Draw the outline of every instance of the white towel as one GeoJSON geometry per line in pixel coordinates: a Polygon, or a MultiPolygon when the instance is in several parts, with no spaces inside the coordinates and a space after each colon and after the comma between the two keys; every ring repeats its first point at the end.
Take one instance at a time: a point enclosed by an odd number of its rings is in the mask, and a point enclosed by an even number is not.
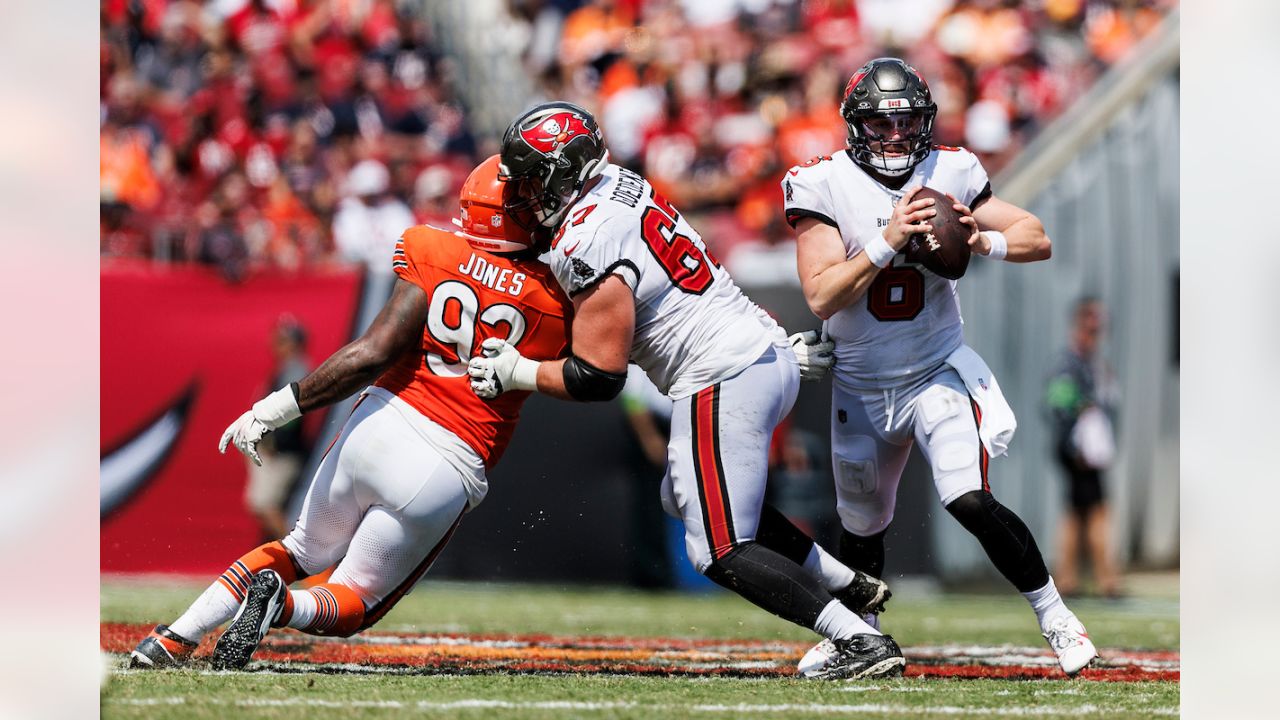
{"type": "Polygon", "coordinates": [[[970,395],[977,404],[981,414],[979,437],[991,457],[997,457],[1006,453],[1017,426],[1014,412],[1005,399],[993,374],[983,359],[970,346],[963,345],[946,358],[946,363],[955,369],[965,384],[970,395]]]}
{"type": "Polygon", "coordinates": [[[1083,460],[1090,468],[1101,470],[1108,468],[1114,460],[1116,453],[1113,428],[1107,414],[1096,406],[1090,406],[1083,411],[1077,419],[1072,431],[1071,438],[1073,444],[1083,460]]]}

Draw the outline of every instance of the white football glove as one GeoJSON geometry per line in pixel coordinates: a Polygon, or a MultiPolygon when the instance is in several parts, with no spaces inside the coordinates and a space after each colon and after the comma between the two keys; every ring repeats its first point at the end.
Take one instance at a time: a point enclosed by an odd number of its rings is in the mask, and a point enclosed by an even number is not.
{"type": "Polygon", "coordinates": [[[220,453],[224,453],[229,444],[233,444],[243,454],[260,467],[262,462],[257,450],[257,445],[266,433],[288,424],[302,414],[291,386],[286,386],[255,403],[251,410],[244,413],[225,430],[221,437],[218,447],[220,453]]]}
{"type": "Polygon", "coordinates": [[[505,392],[513,390],[537,391],[537,373],[539,362],[523,357],[518,350],[504,339],[498,338],[488,338],[481,344],[483,356],[473,358],[469,361],[468,370],[473,391],[481,398],[492,399],[505,392]]]}
{"type": "Polygon", "coordinates": [[[791,335],[788,339],[792,349],[799,363],[801,379],[805,381],[820,381],[834,365],[835,361],[834,351],[835,343],[828,338],[823,338],[815,329],[791,335]]]}

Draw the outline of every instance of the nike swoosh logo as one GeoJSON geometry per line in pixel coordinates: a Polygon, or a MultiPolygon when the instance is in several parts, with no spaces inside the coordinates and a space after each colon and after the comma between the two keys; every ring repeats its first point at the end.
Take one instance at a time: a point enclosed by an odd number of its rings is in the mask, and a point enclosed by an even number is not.
{"type": "Polygon", "coordinates": [[[580,241],[576,242],[571,246],[564,249],[564,254],[567,258],[580,244],[582,240],[578,240],[580,241]]]}
{"type": "Polygon", "coordinates": [[[103,454],[100,460],[100,516],[104,517],[137,494],[164,464],[176,444],[186,423],[196,392],[197,385],[193,383],[153,420],[119,446],[103,454]]]}

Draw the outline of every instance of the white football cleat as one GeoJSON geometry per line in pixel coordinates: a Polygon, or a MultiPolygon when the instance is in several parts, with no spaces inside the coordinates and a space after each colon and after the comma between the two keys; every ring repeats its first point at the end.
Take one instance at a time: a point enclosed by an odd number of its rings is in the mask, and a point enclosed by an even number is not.
{"type": "MultiPolygon", "coordinates": [[[[835,658],[839,652],[834,643],[829,639],[825,639],[806,652],[798,664],[797,671],[802,677],[814,677],[823,673],[825,669],[835,658]]],[[[880,618],[878,613],[867,613],[860,616],[865,622],[876,630],[880,631],[880,618]]]]}
{"type": "Polygon", "coordinates": [[[1073,676],[1089,665],[1098,655],[1096,648],[1090,639],[1084,627],[1073,613],[1057,617],[1053,620],[1043,635],[1057,656],[1059,664],[1068,676],[1073,676]]]}
{"type": "Polygon", "coordinates": [[[797,667],[798,674],[804,677],[814,677],[820,675],[839,653],[835,645],[830,639],[824,639],[805,653],[797,667]]]}
{"type": "Polygon", "coordinates": [[[856,634],[847,639],[828,641],[834,654],[822,668],[809,670],[802,675],[808,679],[845,680],[898,677],[904,673],[905,659],[899,647],[890,635],[856,634]]]}

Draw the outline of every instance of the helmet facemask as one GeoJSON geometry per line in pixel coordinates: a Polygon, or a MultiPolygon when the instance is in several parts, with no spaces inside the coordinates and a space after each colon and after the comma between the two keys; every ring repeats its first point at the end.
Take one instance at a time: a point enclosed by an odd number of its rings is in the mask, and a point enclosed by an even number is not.
{"type": "Polygon", "coordinates": [[[558,223],[577,189],[576,183],[564,175],[564,169],[558,161],[541,166],[542,174],[535,172],[519,176],[499,175],[509,188],[504,194],[504,206],[509,217],[521,227],[531,232],[543,227],[551,227],[558,223]]]}
{"type": "Polygon", "coordinates": [[[552,102],[532,108],[514,122],[505,133],[502,146],[499,179],[510,184],[512,190],[505,206],[508,214],[514,222],[532,231],[538,228],[553,228],[560,223],[572,202],[588,180],[602,172],[609,159],[602,134],[593,116],[584,109],[567,102],[552,102]]]}
{"type": "Polygon", "coordinates": [[[848,143],[853,159],[867,169],[886,176],[903,176],[928,157],[932,149],[932,131],[937,109],[926,82],[914,68],[897,58],[884,57],[871,60],[854,73],[846,86],[840,110],[848,128],[848,143]]]}
{"type": "Polygon", "coordinates": [[[896,112],[866,112],[845,114],[845,118],[848,129],[848,143],[857,162],[879,173],[889,176],[899,176],[908,172],[927,157],[932,148],[932,129],[937,107],[928,107],[896,112]]]}

